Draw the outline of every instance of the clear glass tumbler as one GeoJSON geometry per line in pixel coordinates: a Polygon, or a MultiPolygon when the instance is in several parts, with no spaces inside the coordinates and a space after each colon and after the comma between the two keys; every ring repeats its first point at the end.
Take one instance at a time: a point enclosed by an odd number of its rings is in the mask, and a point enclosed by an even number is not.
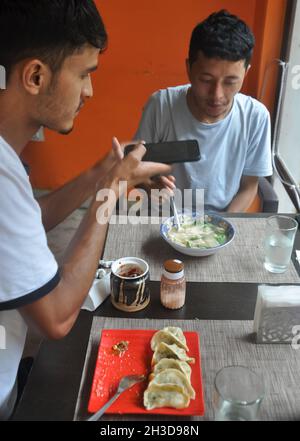
{"type": "Polygon", "coordinates": [[[260,376],[246,367],[242,366],[228,366],[223,368],[216,374],[215,381],[214,399],[215,417],[215,421],[248,421],[257,420],[259,410],[265,391],[263,380],[260,376]]]}
{"type": "Polygon", "coordinates": [[[286,271],[290,262],[292,252],[296,233],[298,226],[296,220],[290,217],[278,215],[276,215],[267,219],[267,224],[264,242],[265,257],[264,266],[269,272],[276,273],[282,273],[286,271]]]}

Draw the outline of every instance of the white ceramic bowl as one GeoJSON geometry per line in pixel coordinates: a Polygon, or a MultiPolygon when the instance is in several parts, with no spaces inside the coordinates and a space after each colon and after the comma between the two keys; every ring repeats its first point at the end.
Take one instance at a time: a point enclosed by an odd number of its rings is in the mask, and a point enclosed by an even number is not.
{"type": "MultiPolygon", "coordinates": [[[[205,213],[205,221],[217,225],[224,227],[226,230],[226,235],[227,237],[226,242],[218,246],[206,249],[196,248],[190,248],[176,243],[171,240],[168,236],[168,231],[173,227],[174,223],[174,217],[171,217],[165,220],[161,225],[160,229],[160,233],[163,239],[172,247],[176,250],[186,255],[198,257],[211,255],[217,252],[221,249],[230,244],[234,238],[235,234],[235,230],[233,225],[225,218],[213,213],[205,213]]],[[[197,215],[192,217],[195,217],[193,218],[197,219],[197,215]]],[[[181,218],[181,215],[178,217],[181,218]]]]}

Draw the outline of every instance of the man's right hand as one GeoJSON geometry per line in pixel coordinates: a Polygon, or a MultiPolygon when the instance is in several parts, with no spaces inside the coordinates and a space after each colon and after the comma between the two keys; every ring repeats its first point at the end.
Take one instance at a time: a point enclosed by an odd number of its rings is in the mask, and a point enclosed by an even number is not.
{"type": "Polygon", "coordinates": [[[140,184],[146,185],[151,181],[151,177],[161,175],[161,179],[166,178],[166,182],[171,183],[168,185],[172,186],[172,178],[163,175],[168,175],[171,171],[171,166],[165,164],[153,162],[143,162],[142,159],[147,150],[141,143],[136,145],[132,152],[125,157],[123,155],[124,146],[122,146],[116,142],[115,138],[113,149],[117,158],[117,162],[110,172],[110,177],[115,184],[117,184],[121,181],[127,182],[127,187],[132,188],[140,184]]]}
{"type": "Polygon", "coordinates": [[[166,176],[157,176],[151,177],[148,181],[143,184],[143,189],[147,191],[149,195],[150,194],[152,189],[156,189],[160,190],[165,189],[172,195],[174,190],[176,189],[176,185],[175,184],[176,180],[174,176],[170,175],[166,176]]]}

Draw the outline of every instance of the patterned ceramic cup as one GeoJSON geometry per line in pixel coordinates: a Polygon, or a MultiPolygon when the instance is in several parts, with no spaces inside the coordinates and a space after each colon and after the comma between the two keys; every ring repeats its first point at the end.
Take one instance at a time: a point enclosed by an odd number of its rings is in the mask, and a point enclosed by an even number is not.
{"type": "Polygon", "coordinates": [[[114,307],[120,310],[128,312],[133,312],[138,311],[144,308],[149,304],[150,298],[150,293],[148,281],[149,281],[149,266],[145,261],[139,258],[131,257],[125,257],[117,260],[112,264],[111,271],[111,301],[114,307]]]}

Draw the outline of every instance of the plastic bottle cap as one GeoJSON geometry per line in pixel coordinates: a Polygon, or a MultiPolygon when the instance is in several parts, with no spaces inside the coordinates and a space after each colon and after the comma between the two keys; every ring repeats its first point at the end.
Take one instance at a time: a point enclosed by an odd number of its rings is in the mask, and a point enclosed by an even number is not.
{"type": "Polygon", "coordinates": [[[171,259],[164,262],[164,266],[165,270],[169,273],[177,273],[183,271],[184,267],[184,266],[183,262],[177,259],[171,259]]]}

